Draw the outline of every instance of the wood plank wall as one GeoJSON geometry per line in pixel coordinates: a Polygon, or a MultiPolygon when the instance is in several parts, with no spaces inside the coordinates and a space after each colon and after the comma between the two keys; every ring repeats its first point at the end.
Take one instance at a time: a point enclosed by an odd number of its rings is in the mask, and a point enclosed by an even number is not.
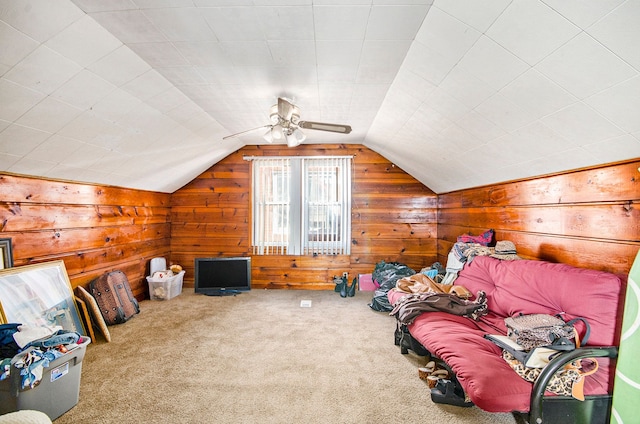
{"type": "Polygon", "coordinates": [[[193,259],[198,256],[232,256],[249,254],[249,164],[242,156],[279,155],[354,155],[352,256],[318,257],[254,257],[254,287],[329,289],[332,275],[348,270],[351,276],[371,271],[379,260],[403,262],[417,270],[438,260],[444,264],[448,252],[460,233],[479,234],[490,227],[496,230],[498,239],[515,241],[520,256],[627,274],[640,244],[640,160],[552,176],[459,191],[436,196],[421,184],[377,154],[360,145],[311,145],[291,150],[276,146],[248,146],[224,159],[173,195],[103,186],[62,182],[0,174],[0,238],[12,238],[15,266],[60,259],[64,261],[73,286],[84,285],[103,272],[120,269],[127,273],[137,298],[148,297],[146,279],[150,258],[159,257],[184,265],[187,271],[186,286],[193,283],[193,259]]]}
{"type": "Polygon", "coordinates": [[[446,257],[459,234],[469,233],[477,235],[488,229],[494,229],[498,240],[512,240],[516,245],[518,254],[524,258],[566,263],[580,267],[596,269],[627,275],[640,246],[640,159],[615,165],[583,170],[556,175],[459,191],[441,195],[438,199],[438,259],[446,262],[446,257]]]}
{"type": "Polygon", "coordinates": [[[252,285],[256,288],[282,288],[329,289],[333,287],[332,278],[347,270],[351,279],[360,273],[371,273],[380,260],[402,262],[419,271],[422,267],[431,265],[436,259],[437,252],[436,229],[436,213],[437,197],[432,191],[381,156],[362,145],[303,145],[293,149],[280,145],[246,146],[218,163],[172,195],[171,230],[171,262],[180,264],[186,269],[185,286],[193,285],[194,258],[199,257],[252,256],[252,277],[252,285]],[[353,155],[352,196],[352,238],[351,255],[287,256],[253,256],[250,250],[250,164],[243,156],[283,156],[287,155],[316,156],[353,155]]]}
{"type": "Polygon", "coordinates": [[[73,288],[79,285],[86,287],[89,281],[105,272],[120,269],[127,275],[135,296],[142,300],[148,293],[146,278],[150,259],[156,257],[170,257],[170,195],[166,194],[94,185],[52,181],[4,174],[0,174],[0,238],[12,238],[14,266],[18,266],[54,260],[63,260],[73,288]]]}

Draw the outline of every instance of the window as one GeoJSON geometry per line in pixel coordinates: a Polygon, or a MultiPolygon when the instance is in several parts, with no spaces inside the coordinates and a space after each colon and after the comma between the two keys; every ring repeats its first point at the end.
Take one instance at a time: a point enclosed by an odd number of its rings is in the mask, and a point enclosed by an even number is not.
{"type": "Polygon", "coordinates": [[[283,255],[332,254],[350,254],[351,213],[351,157],[256,157],[247,159],[252,160],[252,239],[253,253],[257,255],[279,254],[283,255]]]}

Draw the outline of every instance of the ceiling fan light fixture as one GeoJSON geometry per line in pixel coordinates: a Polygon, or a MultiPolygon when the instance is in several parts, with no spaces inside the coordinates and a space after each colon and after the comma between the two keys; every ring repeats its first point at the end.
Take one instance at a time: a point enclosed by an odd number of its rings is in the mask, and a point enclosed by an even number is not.
{"type": "Polygon", "coordinates": [[[272,143],[273,142],[272,129],[270,128],[263,136],[263,137],[268,143],[272,143]]]}
{"type": "Polygon", "coordinates": [[[301,144],[301,143],[293,133],[286,136],[287,145],[291,148],[296,147],[301,144]]]}
{"type": "Polygon", "coordinates": [[[276,140],[277,141],[282,140],[285,136],[284,131],[283,133],[283,128],[279,123],[278,125],[274,125],[271,129],[271,134],[272,140],[276,140]]]}
{"type": "Polygon", "coordinates": [[[302,143],[306,138],[306,136],[303,131],[302,131],[298,128],[296,128],[292,133],[292,137],[296,137],[294,138],[299,142],[297,143],[302,143]]]}

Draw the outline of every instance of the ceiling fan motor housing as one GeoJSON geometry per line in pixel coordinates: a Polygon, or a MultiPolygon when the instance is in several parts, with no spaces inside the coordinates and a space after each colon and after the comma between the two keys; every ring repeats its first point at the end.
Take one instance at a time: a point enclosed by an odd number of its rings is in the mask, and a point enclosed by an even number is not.
{"type": "Polygon", "coordinates": [[[287,120],[283,117],[279,115],[278,106],[277,104],[271,107],[270,114],[270,120],[273,125],[277,125],[279,124],[285,128],[289,128],[291,124],[292,125],[297,125],[300,119],[300,114],[299,109],[296,105],[291,105],[291,116],[289,120],[287,120]]]}

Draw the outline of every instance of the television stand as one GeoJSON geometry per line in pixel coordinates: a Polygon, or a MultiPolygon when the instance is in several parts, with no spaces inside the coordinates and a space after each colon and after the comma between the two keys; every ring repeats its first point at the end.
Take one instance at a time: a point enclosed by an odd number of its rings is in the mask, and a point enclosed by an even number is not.
{"type": "Polygon", "coordinates": [[[231,296],[231,295],[235,296],[241,293],[241,291],[237,290],[217,290],[219,291],[214,291],[206,292],[205,295],[210,296],[231,296]]]}

